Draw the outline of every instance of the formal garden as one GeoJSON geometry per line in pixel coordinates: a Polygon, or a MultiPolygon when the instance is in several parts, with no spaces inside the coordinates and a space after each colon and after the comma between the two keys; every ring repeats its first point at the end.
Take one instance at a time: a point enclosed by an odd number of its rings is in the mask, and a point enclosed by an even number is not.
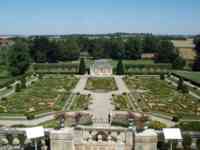
{"type": "Polygon", "coordinates": [[[54,76],[48,76],[43,75],[45,76],[40,76],[38,80],[32,83],[32,85],[25,88],[24,86],[23,88],[19,85],[17,85],[16,89],[16,93],[13,94],[8,97],[3,98],[0,102],[0,109],[1,115],[19,115],[36,114],[54,111],[61,111],[64,106],[70,94],[71,89],[73,89],[77,83],[78,82],[78,78],[70,76],[60,76],[62,77],[54,76]]]}
{"type": "Polygon", "coordinates": [[[89,79],[88,77],[87,83],[85,89],[88,90],[97,91],[101,91],[105,92],[114,91],[118,89],[116,83],[115,84],[115,79],[111,77],[90,77],[89,79]]]}
{"type": "Polygon", "coordinates": [[[199,118],[200,112],[200,107],[199,100],[193,97],[187,93],[181,93],[183,92],[177,90],[177,88],[170,83],[169,83],[164,80],[162,80],[158,77],[148,77],[150,76],[143,77],[134,76],[130,77],[125,77],[124,80],[127,85],[131,91],[131,94],[143,112],[147,112],[156,113],[167,115],[174,117],[193,118],[199,118]]]}
{"type": "Polygon", "coordinates": [[[70,111],[75,111],[88,110],[88,107],[91,102],[91,95],[90,94],[86,95],[78,94],[76,95],[71,107],[70,106],[70,111]]]}
{"type": "Polygon", "coordinates": [[[129,99],[128,95],[124,93],[124,94],[121,95],[117,95],[113,94],[112,97],[112,102],[115,107],[115,110],[126,111],[130,110],[131,109],[131,105],[129,103],[129,99]]]}

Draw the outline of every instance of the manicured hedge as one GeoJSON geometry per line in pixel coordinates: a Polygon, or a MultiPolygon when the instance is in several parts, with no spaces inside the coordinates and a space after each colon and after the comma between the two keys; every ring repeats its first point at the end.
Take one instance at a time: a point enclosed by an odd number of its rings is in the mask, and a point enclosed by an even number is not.
{"type": "Polygon", "coordinates": [[[54,63],[50,64],[33,64],[33,70],[38,73],[60,73],[58,74],[67,73],[77,73],[79,69],[79,64],[66,64],[62,63],[64,64],[58,63],[54,63]]]}
{"type": "MultiPolygon", "coordinates": [[[[130,74],[139,75],[147,75],[145,74],[152,75],[159,75],[164,73],[168,73],[172,68],[171,64],[126,64],[124,65],[125,73],[125,74],[132,75],[130,74]]],[[[113,70],[114,74],[116,72],[116,68],[114,68],[113,70]]]]}
{"type": "Polygon", "coordinates": [[[191,72],[179,71],[175,71],[177,72],[172,72],[171,74],[179,78],[181,77],[182,78],[186,81],[187,81],[193,84],[193,85],[200,86],[200,72],[191,72]],[[196,76],[196,78],[191,77],[195,74],[197,74],[195,75],[199,77],[199,80],[196,76]]]}

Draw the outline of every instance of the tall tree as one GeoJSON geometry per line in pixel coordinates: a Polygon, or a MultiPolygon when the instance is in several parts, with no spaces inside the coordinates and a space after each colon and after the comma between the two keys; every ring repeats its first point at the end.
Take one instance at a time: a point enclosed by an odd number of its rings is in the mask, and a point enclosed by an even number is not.
{"type": "Polygon", "coordinates": [[[119,75],[123,75],[125,73],[124,68],[124,66],[122,61],[121,58],[118,62],[116,70],[116,74],[119,75]]]}
{"type": "Polygon", "coordinates": [[[33,60],[34,61],[38,63],[42,63],[47,62],[47,52],[50,47],[50,40],[49,42],[48,38],[44,37],[35,37],[32,42],[31,46],[30,50],[31,48],[31,56],[33,60]]]}
{"type": "Polygon", "coordinates": [[[86,67],[84,58],[81,58],[79,68],[79,74],[85,74],[86,70],[86,67]]]}
{"type": "Polygon", "coordinates": [[[158,56],[156,60],[158,62],[167,63],[171,63],[178,57],[178,53],[174,46],[172,42],[167,40],[162,40],[159,45],[158,56]]]}
{"type": "Polygon", "coordinates": [[[191,149],[192,139],[191,135],[189,134],[185,134],[183,137],[183,144],[184,150],[190,150],[191,149]]]}
{"type": "Polygon", "coordinates": [[[59,46],[59,51],[58,49],[59,55],[59,59],[63,61],[70,60],[77,60],[79,58],[80,54],[80,48],[76,40],[74,39],[68,39],[65,41],[60,41],[58,42],[59,46]]]}
{"type": "Polygon", "coordinates": [[[198,40],[195,42],[196,46],[195,47],[197,55],[195,61],[193,65],[193,71],[200,71],[200,40],[198,40]]]}
{"type": "Polygon", "coordinates": [[[142,43],[141,39],[136,37],[137,38],[129,38],[125,45],[126,45],[126,51],[125,49],[126,53],[126,58],[131,59],[139,59],[141,57],[142,49],[142,43]]]}
{"type": "Polygon", "coordinates": [[[30,63],[30,58],[28,45],[26,43],[19,40],[17,41],[16,41],[14,45],[9,49],[8,54],[8,60],[7,65],[8,63],[8,69],[10,73],[14,76],[23,74],[26,70],[28,67],[30,63]]]}
{"type": "Polygon", "coordinates": [[[110,42],[111,46],[110,47],[112,51],[111,52],[111,58],[116,59],[121,59],[125,58],[125,46],[124,41],[120,38],[113,38],[115,39],[111,39],[111,44],[110,42]]]}
{"type": "Polygon", "coordinates": [[[7,60],[8,47],[1,47],[0,50],[0,64],[6,64],[7,60]]]}
{"type": "Polygon", "coordinates": [[[152,53],[157,52],[159,44],[159,39],[154,36],[150,34],[148,36],[147,34],[144,38],[143,43],[143,47],[144,53],[152,53]]]}
{"type": "Polygon", "coordinates": [[[185,67],[186,63],[186,61],[181,57],[179,56],[174,60],[172,65],[173,69],[183,69],[185,67]]]}

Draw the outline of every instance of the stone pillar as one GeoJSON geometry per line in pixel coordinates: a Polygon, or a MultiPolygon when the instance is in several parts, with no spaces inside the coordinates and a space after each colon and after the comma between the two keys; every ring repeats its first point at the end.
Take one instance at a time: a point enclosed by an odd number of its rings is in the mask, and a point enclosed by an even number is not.
{"type": "Polygon", "coordinates": [[[140,149],[149,150],[157,150],[157,144],[158,140],[156,132],[153,130],[146,130],[140,133],[135,133],[135,150],[142,150],[140,149]]]}
{"type": "Polygon", "coordinates": [[[56,130],[50,131],[50,138],[51,146],[51,150],[74,150],[74,133],[72,128],[66,128],[64,129],[56,131],[58,130],[56,130]]]}

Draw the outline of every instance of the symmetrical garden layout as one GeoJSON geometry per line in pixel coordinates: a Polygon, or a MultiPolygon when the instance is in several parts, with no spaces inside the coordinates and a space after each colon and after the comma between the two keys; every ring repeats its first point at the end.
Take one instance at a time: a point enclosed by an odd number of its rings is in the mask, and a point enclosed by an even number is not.
{"type": "Polygon", "coordinates": [[[184,94],[178,91],[177,90],[175,86],[168,82],[164,80],[160,80],[159,78],[147,76],[145,77],[140,77],[132,76],[130,77],[125,77],[124,80],[131,91],[131,96],[137,105],[137,107],[140,107],[143,112],[150,112],[159,113],[171,116],[184,117],[184,118],[199,117],[200,113],[200,107],[199,100],[193,97],[188,94],[184,94]]]}
{"type": "Polygon", "coordinates": [[[114,78],[110,77],[102,77],[98,78],[94,77],[89,77],[91,78],[88,78],[86,87],[84,88],[87,90],[97,91],[101,91],[106,92],[113,91],[117,90],[117,86],[115,82],[114,78]]]}
{"type": "Polygon", "coordinates": [[[5,98],[0,101],[0,111],[1,113],[12,114],[21,114],[23,115],[28,113],[32,113],[36,114],[41,113],[53,111],[57,111],[62,110],[70,94],[71,89],[73,89],[78,81],[79,80],[75,77],[61,76],[60,77],[55,75],[51,76],[46,75],[42,78],[37,80],[31,86],[21,90],[20,91],[15,93],[10,96],[5,98]]]}

